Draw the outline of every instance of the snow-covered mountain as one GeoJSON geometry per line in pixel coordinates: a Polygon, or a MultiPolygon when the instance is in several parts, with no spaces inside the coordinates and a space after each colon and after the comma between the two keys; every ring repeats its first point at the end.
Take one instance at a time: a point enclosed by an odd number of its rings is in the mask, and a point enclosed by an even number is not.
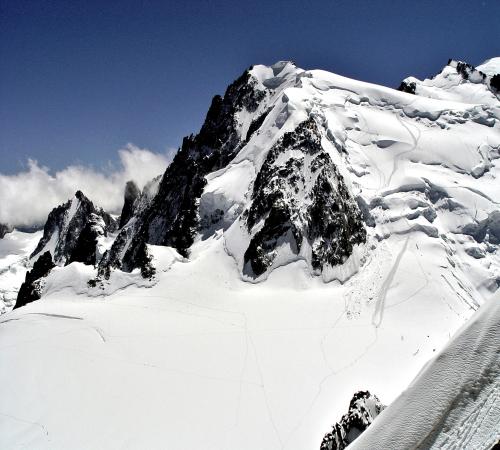
{"type": "Polygon", "coordinates": [[[199,134],[186,137],[169,168],[141,191],[132,182],[126,185],[122,215],[118,222],[80,195],[50,214],[41,240],[24,270],[33,266],[27,280],[48,267],[34,268],[36,258],[49,251],[55,265],[35,288],[41,299],[1,317],[0,365],[10,368],[0,374],[0,446],[47,448],[182,448],[294,449],[319,448],[325,434],[342,415],[354,392],[370,390],[387,406],[404,390],[426,361],[447,344],[450,337],[500,286],[500,186],[498,182],[500,153],[500,105],[494,58],[478,68],[453,60],[432,80],[405,79],[400,91],[350,79],[320,70],[304,70],[287,61],[270,66],[253,66],[213,100],[199,134]]]}
{"type": "Polygon", "coordinates": [[[105,248],[101,241],[111,232],[116,231],[118,225],[113,217],[100,208],[96,208],[93,204],[81,191],[77,191],[74,197],[64,204],[53,209],[50,213],[44,228],[42,237],[30,258],[40,255],[48,251],[56,264],[62,266],[74,262],[80,262],[93,265],[100,261],[105,248]]]}
{"type": "MultiPolygon", "coordinates": [[[[77,191],[74,197],[67,202],[55,208],[50,212],[41,237],[36,247],[29,257],[29,265],[33,266],[31,271],[27,271],[24,283],[19,287],[16,304],[12,307],[17,308],[39,299],[42,294],[45,283],[44,279],[50,272],[55,265],[62,266],[75,262],[79,262],[89,265],[96,265],[101,259],[105,252],[111,244],[108,234],[117,230],[118,225],[116,220],[101,208],[96,208],[93,204],[81,191],[77,191]]],[[[7,306],[4,301],[4,310],[13,303],[11,301],[7,306]]]]}

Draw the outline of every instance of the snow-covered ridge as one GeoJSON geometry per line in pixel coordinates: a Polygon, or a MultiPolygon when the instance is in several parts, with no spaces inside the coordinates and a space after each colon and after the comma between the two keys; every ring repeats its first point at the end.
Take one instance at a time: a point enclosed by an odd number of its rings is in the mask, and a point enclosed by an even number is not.
{"type": "Polygon", "coordinates": [[[97,268],[77,261],[53,269],[44,281],[41,299],[3,316],[0,325],[0,367],[0,412],[0,447],[71,448],[176,448],[300,449],[318,448],[325,433],[345,411],[353,393],[363,389],[375,392],[383,404],[390,404],[404,390],[429,358],[445,346],[454,332],[500,287],[500,228],[499,203],[500,117],[498,99],[480,83],[462,82],[453,88],[434,86],[432,98],[357,81],[320,70],[303,70],[285,61],[269,67],[255,65],[213,101],[200,133],[186,138],[175,160],[149,194],[131,194],[131,212],[99,267],[102,278],[96,282],[97,268]],[[333,266],[325,258],[314,268],[313,244],[329,251],[343,242],[333,266]],[[261,256],[266,265],[260,277],[243,271],[261,256]],[[276,210],[287,212],[266,228],[266,222],[276,210]],[[319,217],[309,215],[310,206],[319,202],[319,217]],[[316,188],[320,172],[328,181],[316,188]],[[255,255],[246,254],[252,244],[255,255]]]}
{"type": "Polygon", "coordinates": [[[43,235],[36,248],[29,258],[33,258],[48,251],[56,264],[62,266],[73,261],[79,261],[88,264],[96,264],[100,258],[100,246],[98,241],[106,237],[108,232],[116,231],[117,223],[113,217],[100,208],[96,208],[93,204],[82,192],[78,191],[73,198],[64,204],[57,207],[52,210],[45,225],[43,235]],[[92,245],[95,239],[96,243],[92,245]]]}
{"type": "Polygon", "coordinates": [[[354,450],[386,449],[391,450],[409,450],[414,448],[447,450],[452,449],[467,449],[490,450],[500,439],[500,295],[497,294],[481,307],[453,338],[439,354],[429,361],[407,389],[378,417],[367,431],[348,448],[354,450]]]}
{"type": "Polygon", "coordinates": [[[493,58],[476,68],[465,62],[450,59],[447,65],[440,73],[431,78],[421,81],[413,77],[409,77],[402,81],[399,90],[410,93],[432,98],[457,101],[463,101],[471,103],[480,103],[498,107],[497,101],[500,95],[500,68],[498,62],[499,58],[493,58]]]}
{"type": "Polygon", "coordinates": [[[495,57],[487,60],[477,67],[478,70],[490,76],[494,76],[495,75],[500,74],[500,57],[495,57]]]}
{"type": "MultiPolygon", "coordinates": [[[[227,250],[235,258],[243,277],[257,277],[278,267],[303,258],[309,263],[311,273],[322,273],[325,279],[345,279],[358,269],[365,257],[351,256],[352,249],[339,261],[350,264],[350,269],[337,268],[339,260],[332,267],[327,258],[313,261],[308,249],[316,245],[301,227],[287,225],[287,214],[281,216],[276,224],[282,231],[265,237],[261,229],[264,224],[251,223],[255,231],[245,230],[245,215],[255,207],[255,183],[261,180],[268,153],[287,133],[291,133],[308,120],[313,121],[326,154],[342,178],[347,177],[347,186],[342,196],[356,197],[359,207],[364,208],[366,224],[378,219],[377,205],[387,209],[389,199],[402,189],[408,191],[408,186],[388,186],[374,199],[352,174],[361,175],[365,169],[355,167],[372,164],[356,150],[371,143],[395,160],[394,168],[385,181],[389,184],[397,173],[402,155],[416,156],[419,162],[428,165],[439,165],[478,178],[491,169],[491,160],[497,156],[497,138],[475,143],[478,157],[469,151],[442,152],[449,145],[456,147],[455,139],[468,125],[450,133],[438,132],[437,128],[449,131],[451,126],[472,123],[492,128],[500,116],[499,101],[485,83],[481,92],[468,86],[491,79],[465,63],[450,61],[442,73],[432,80],[432,89],[440,95],[429,95],[428,99],[406,95],[387,88],[352,80],[322,71],[305,71],[288,62],[280,62],[270,67],[255,66],[248,70],[228,88],[224,97],[215,97],[200,133],[185,140],[171,167],[166,171],[156,197],[120,234],[100,270],[101,276],[108,277],[112,267],[128,271],[149,263],[144,244],[172,245],[186,257],[190,252],[190,247],[199,231],[205,239],[219,228],[227,230],[227,250]],[[378,116],[384,123],[374,122],[375,128],[382,125],[382,136],[365,143],[370,129],[362,129],[357,109],[365,115],[378,116]],[[248,262],[252,257],[266,262],[249,269],[248,262]],[[266,241],[256,245],[255,232],[266,241]],[[297,230],[291,242],[286,230],[297,230]],[[237,172],[238,183],[229,182],[237,172]],[[394,157],[390,154],[407,146],[394,157]],[[469,84],[461,85],[465,76],[469,84]],[[359,156],[360,162],[351,163],[359,156]]],[[[432,189],[444,190],[427,178],[421,177],[419,182],[410,181],[412,191],[424,191],[424,195],[431,195],[431,200],[414,199],[423,207],[406,214],[406,218],[417,219],[423,214],[424,222],[415,221],[412,227],[437,237],[438,230],[433,224],[436,213],[436,196],[432,189]]],[[[292,151],[284,150],[274,166],[276,171],[293,161],[299,161],[292,151]]],[[[267,213],[290,209],[295,201],[289,195],[277,209],[268,209],[267,213]]],[[[310,195],[307,181],[304,192],[297,192],[299,203],[306,206],[310,195]]],[[[273,189],[270,185],[261,187],[269,199],[273,189]]],[[[283,182],[296,190],[294,178],[283,182]]],[[[325,242],[338,239],[322,235],[318,237],[325,242]]],[[[337,186],[334,176],[330,175],[331,182],[337,186]]],[[[267,185],[275,182],[268,176],[267,185]]],[[[277,205],[278,199],[273,197],[272,204],[277,205]]],[[[309,176],[304,173],[300,178],[305,180],[309,176]]],[[[378,232],[377,239],[387,234],[378,232]]],[[[339,236],[343,233],[339,228],[335,233],[339,236]]],[[[142,269],[150,275],[152,269],[142,269]]],[[[297,171],[310,170],[304,166],[297,171]]]]}

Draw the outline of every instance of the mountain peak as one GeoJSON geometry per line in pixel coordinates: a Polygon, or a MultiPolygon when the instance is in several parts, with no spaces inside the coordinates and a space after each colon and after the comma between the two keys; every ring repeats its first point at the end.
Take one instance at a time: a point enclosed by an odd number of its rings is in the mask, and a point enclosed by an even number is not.
{"type": "Polygon", "coordinates": [[[447,64],[439,73],[432,77],[421,81],[414,77],[409,77],[403,80],[398,89],[401,91],[426,97],[444,100],[460,101],[470,103],[479,103],[493,105],[497,103],[500,92],[500,74],[493,74],[497,67],[497,58],[493,58],[491,63],[485,66],[487,73],[482,71],[482,66],[475,67],[467,62],[453,59],[449,59],[447,64]],[[468,89],[467,84],[472,84],[477,87],[474,89],[468,89]]]}
{"type": "Polygon", "coordinates": [[[56,265],[64,265],[74,260],[95,264],[97,240],[99,236],[106,236],[108,232],[116,230],[117,226],[115,219],[101,208],[96,208],[92,202],[79,189],[73,198],[55,208],[49,213],[47,221],[44,227],[44,233],[36,248],[30,257],[33,258],[40,254],[49,251],[56,265]]]}

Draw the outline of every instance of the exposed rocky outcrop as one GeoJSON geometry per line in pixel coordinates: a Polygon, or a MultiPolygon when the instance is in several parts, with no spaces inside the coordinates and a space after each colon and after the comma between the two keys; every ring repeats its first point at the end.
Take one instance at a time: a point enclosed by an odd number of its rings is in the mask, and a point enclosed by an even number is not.
{"type": "Polygon", "coordinates": [[[366,232],[358,205],[351,195],[340,173],[327,152],[323,149],[317,124],[312,117],[303,122],[292,132],[286,133],[270,150],[254,183],[251,206],[245,213],[248,230],[252,237],[244,256],[244,274],[251,276],[261,276],[273,263],[279,246],[287,243],[294,254],[302,253],[305,258],[310,259],[313,269],[320,272],[326,264],[333,266],[343,263],[352,252],[353,245],[365,242],[366,232]],[[302,251],[305,243],[310,250],[302,251]]]}
{"type": "Polygon", "coordinates": [[[442,71],[430,79],[422,81],[413,77],[409,77],[402,81],[397,90],[418,95],[431,96],[431,92],[429,91],[429,87],[436,86],[448,88],[455,87],[465,82],[476,84],[482,84],[497,97],[500,90],[500,74],[490,75],[484,73],[466,62],[449,59],[448,63],[442,71]]]}
{"type": "Polygon", "coordinates": [[[49,250],[52,255],[54,263],[58,265],[65,265],[76,260],[88,264],[96,264],[99,256],[97,244],[100,237],[106,236],[110,232],[116,231],[118,225],[115,219],[101,208],[97,207],[79,190],[73,199],[55,208],[50,212],[45,226],[43,235],[36,248],[30,257],[32,258],[41,253],[49,250]]]}
{"type": "Polygon", "coordinates": [[[48,250],[40,256],[35,262],[31,271],[27,271],[24,283],[22,284],[18,293],[17,300],[14,309],[21,307],[36,300],[40,299],[44,284],[44,279],[50,272],[55,265],[52,260],[52,256],[48,250]]]}
{"type": "Polygon", "coordinates": [[[76,243],[66,260],[66,264],[73,262],[80,262],[89,265],[95,265],[103,255],[99,253],[98,244],[100,238],[106,236],[109,229],[101,216],[92,212],[88,218],[80,233],[76,238],[76,243]]]}
{"type": "Polygon", "coordinates": [[[248,129],[245,140],[248,142],[254,133],[261,127],[269,113],[271,109],[269,109],[265,111],[255,119],[252,121],[248,129]]]}
{"type": "Polygon", "coordinates": [[[355,393],[350,403],[348,413],[343,416],[340,421],[334,424],[331,432],[327,433],[323,439],[320,448],[322,450],[343,450],[359,436],[363,432],[364,432],[385,407],[376,396],[367,391],[360,391],[355,393]]]}
{"type": "Polygon", "coordinates": [[[134,213],[134,205],[142,193],[137,185],[134,181],[128,181],[126,184],[124,194],[124,203],[120,217],[119,229],[121,228],[133,217],[134,213]]]}
{"type": "Polygon", "coordinates": [[[498,92],[500,92],[500,74],[496,74],[492,76],[490,82],[490,86],[498,92]]]}
{"type": "Polygon", "coordinates": [[[77,191],[74,198],[55,208],[49,213],[47,221],[44,227],[44,232],[36,248],[30,256],[35,262],[32,270],[26,274],[26,279],[19,292],[16,307],[20,307],[27,303],[39,299],[43,286],[43,278],[47,276],[52,268],[57,265],[62,266],[75,262],[79,262],[89,265],[96,265],[103,256],[100,241],[110,233],[117,230],[118,224],[115,219],[101,208],[96,207],[81,191],[77,191]]]}
{"type": "Polygon", "coordinates": [[[398,88],[398,90],[404,92],[412,94],[415,94],[416,92],[416,83],[417,82],[404,80],[405,81],[402,81],[398,88]]]}
{"type": "Polygon", "coordinates": [[[12,231],[12,227],[11,227],[7,224],[0,223],[0,239],[3,239],[6,234],[12,231]]]}
{"type": "Polygon", "coordinates": [[[461,231],[465,234],[472,236],[477,242],[487,242],[496,245],[500,244],[500,211],[493,211],[483,220],[471,223],[464,226],[461,231]]]}
{"type": "Polygon", "coordinates": [[[484,81],[487,79],[487,75],[482,72],[478,70],[473,66],[467,63],[462,61],[457,61],[449,58],[448,66],[454,67],[459,74],[461,75],[464,80],[470,80],[476,82],[484,81]]]}
{"type": "Polygon", "coordinates": [[[147,242],[152,244],[167,245],[174,247],[186,257],[199,225],[197,202],[206,183],[205,176],[210,173],[226,166],[240,150],[242,141],[238,128],[236,113],[244,108],[250,111],[254,111],[265,94],[254,87],[256,83],[252,78],[248,70],[228,88],[223,98],[215,95],[204,123],[198,135],[184,138],[182,146],[171,164],[167,169],[160,185],[158,193],[144,217],[143,233],[147,242]]]}
{"type": "Polygon", "coordinates": [[[224,96],[215,96],[208,111],[205,121],[199,133],[185,138],[180,149],[163,175],[156,195],[145,209],[136,215],[134,223],[124,227],[100,266],[98,275],[106,277],[111,268],[119,268],[125,271],[130,271],[137,267],[148,272],[140,263],[149,260],[143,256],[147,253],[145,244],[166,245],[174,247],[184,256],[188,256],[188,250],[200,225],[198,206],[199,199],[206,184],[206,175],[227,165],[240,150],[245,138],[241,136],[237,114],[244,109],[254,113],[262,99],[266,96],[266,92],[257,88],[257,80],[251,75],[250,69],[228,87],[224,96]]]}

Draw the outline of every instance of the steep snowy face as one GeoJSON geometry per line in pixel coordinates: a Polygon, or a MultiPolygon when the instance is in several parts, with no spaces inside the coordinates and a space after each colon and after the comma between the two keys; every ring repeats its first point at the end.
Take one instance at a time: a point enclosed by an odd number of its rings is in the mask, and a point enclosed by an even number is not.
{"type": "Polygon", "coordinates": [[[487,75],[492,76],[500,74],[500,57],[496,57],[489,59],[484,62],[480,65],[476,67],[478,70],[487,75]]]}
{"type": "Polygon", "coordinates": [[[500,71],[499,64],[495,61],[499,58],[493,58],[490,62],[476,68],[466,62],[453,60],[450,59],[447,66],[438,74],[432,78],[421,81],[413,77],[409,77],[402,81],[399,90],[410,93],[432,98],[447,100],[468,101],[472,103],[495,104],[500,96],[500,71]]]}
{"type": "Polygon", "coordinates": [[[384,412],[364,434],[350,448],[354,450],[376,449],[399,450],[408,450],[417,448],[442,450],[461,449],[493,449],[500,439],[500,295],[496,294],[481,308],[438,355],[430,361],[409,386],[384,412]]]}
{"type": "Polygon", "coordinates": [[[97,263],[104,251],[101,241],[107,236],[108,232],[116,231],[117,224],[114,218],[100,208],[96,208],[93,203],[79,190],[73,199],[53,209],[49,215],[45,225],[43,235],[30,257],[33,258],[48,251],[52,256],[54,263],[60,266],[76,261],[93,265],[97,263]]]}

